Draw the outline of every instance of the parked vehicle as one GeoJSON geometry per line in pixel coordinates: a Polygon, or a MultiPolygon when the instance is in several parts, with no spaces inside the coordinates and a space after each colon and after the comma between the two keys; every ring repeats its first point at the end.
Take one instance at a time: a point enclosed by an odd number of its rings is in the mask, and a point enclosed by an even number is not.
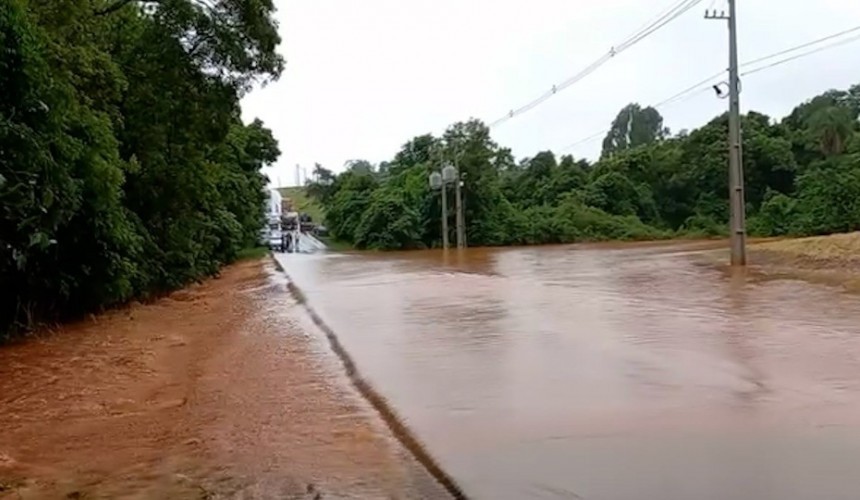
{"type": "Polygon", "coordinates": [[[281,195],[277,189],[268,189],[268,198],[265,208],[266,212],[267,224],[260,232],[261,243],[272,250],[281,252],[285,251],[284,230],[282,222],[282,213],[283,200],[281,195]]]}
{"type": "Polygon", "coordinates": [[[284,232],[279,218],[275,219],[270,217],[270,221],[266,230],[267,236],[266,245],[272,250],[281,252],[285,251],[284,232]]]}
{"type": "Polygon", "coordinates": [[[297,229],[299,224],[299,214],[296,212],[286,212],[282,217],[283,230],[288,231],[293,231],[297,229]]]}

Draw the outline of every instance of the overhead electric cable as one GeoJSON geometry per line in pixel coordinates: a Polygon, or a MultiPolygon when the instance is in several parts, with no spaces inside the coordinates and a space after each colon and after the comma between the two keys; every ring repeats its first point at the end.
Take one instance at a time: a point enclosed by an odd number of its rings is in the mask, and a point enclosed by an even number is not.
{"type": "Polygon", "coordinates": [[[518,108],[510,110],[507,114],[490,123],[488,127],[493,128],[536,107],[550,98],[557,93],[582,80],[618,54],[643,40],[695,6],[704,0],[680,0],[662,12],[658,17],[638,30],[618,44],[614,46],[605,54],[578,73],[555,85],[549,90],[537,98],[518,108]]]}
{"type": "Polygon", "coordinates": [[[860,31],[860,25],[831,35],[830,35],[811,41],[765,56],[749,61],[742,63],[742,66],[745,66],[754,64],[799,50],[826,41],[848,34],[860,31]]]}
{"type": "MultiPolygon", "coordinates": [[[[688,99],[713,88],[712,82],[717,78],[725,74],[727,70],[723,70],[692,85],[668,98],[650,107],[658,108],[688,99]]],[[[855,32],[860,32],[860,25],[853,28],[807,42],[764,56],[743,63],[739,66],[743,67],[767,61],[771,59],[822,43],[855,32]]],[[[750,75],[832,48],[860,40],[860,35],[851,37],[782,59],[766,65],[743,72],[740,76],[750,75]]],[[[560,151],[567,151],[581,144],[586,143],[608,132],[608,128],[579,140],[564,147],[560,151]]]]}
{"type": "Polygon", "coordinates": [[[812,55],[825,50],[849,43],[860,40],[860,35],[852,37],[805,52],[786,58],[780,60],[767,65],[746,71],[741,73],[740,76],[746,76],[790,62],[804,57],[812,55]]]}

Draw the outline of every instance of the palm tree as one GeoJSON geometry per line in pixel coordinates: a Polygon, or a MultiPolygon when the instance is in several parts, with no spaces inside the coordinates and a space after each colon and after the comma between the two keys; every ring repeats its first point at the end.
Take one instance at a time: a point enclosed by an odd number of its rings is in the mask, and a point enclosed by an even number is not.
{"type": "Polygon", "coordinates": [[[809,129],[812,135],[817,141],[822,154],[827,157],[838,155],[844,153],[847,142],[854,130],[855,124],[850,109],[838,106],[830,106],[816,111],[809,119],[809,129]]]}

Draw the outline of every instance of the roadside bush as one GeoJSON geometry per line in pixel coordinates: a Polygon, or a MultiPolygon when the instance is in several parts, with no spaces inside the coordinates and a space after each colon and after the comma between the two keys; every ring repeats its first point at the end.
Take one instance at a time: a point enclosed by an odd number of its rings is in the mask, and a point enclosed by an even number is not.
{"type": "Polygon", "coordinates": [[[383,188],[376,191],[370,196],[370,202],[367,208],[361,213],[361,217],[354,230],[354,242],[357,248],[380,249],[408,249],[417,248],[420,244],[421,220],[418,212],[400,196],[395,192],[383,188]]]}
{"type": "Polygon", "coordinates": [[[816,235],[837,232],[847,232],[860,230],[860,155],[852,155],[839,160],[824,163],[799,177],[797,183],[797,200],[798,226],[799,232],[809,235],[816,235]]]}
{"type": "MultiPolygon", "coordinates": [[[[421,135],[404,144],[392,159],[376,167],[360,160],[367,185],[359,190],[354,185],[355,169],[339,174],[317,168],[320,180],[309,187],[329,212],[329,226],[339,228],[341,238],[354,243],[361,212],[370,208],[370,190],[385,189],[389,196],[401,192],[406,205],[418,211],[420,234],[410,245],[402,240],[408,236],[395,216],[371,217],[376,234],[388,223],[399,235],[394,238],[374,238],[374,248],[438,247],[441,206],[438,193],[429,191],[427,174],[450,162],[460,170],[469,246],[556,243],[608,239],[643,239],[671,237],[723,237],[729,234],[728,141],[728,115],[723,113],[697,129],[671,135],[658,112],[632,103],[622,109],[606,137],[600,159],[593,162],[547,151],[517,161],[511,150],[493,142],[488,126],[476,119],[452,124],[441,136],[421,135]],[[411,172],[411,184],[399,178],[403,172],[411,172]]],[[[860,123],[858,119],[860,84],[844,91],[832,90],[801,104],[780,122],[753,110],[741,117],[745,140],[743,161],[748,229],[754,235],[817,234],[860,229],[860,182],[860,123]]]]}
{"type": "Polygon", "coordinates": [[[695,238],[699,237],[703,238],[723,236],[728,235],[729,230],[726,223],[719,223],[710,216],[697,214],[688,218],[680,229],[679,234],[686,237],[695,238]]]}
{"type": "Polygon", "coordinates": [[[761,207],[758,213],[749,219],[748,230],[751,235],[762,236],[781,236],[793,234],[798,232],[798,219],[797,200],[784,194],[773,191],[768,191],[765,196],[761,207]]]}
{"type": "Polygon", "coordinates": [[[207,5],[191,0],[149,2],[147,14],[138,2],[116,2],[112,8],[97,12],[104,2],[6,0],[0,3],[0,286],[0,340],[42,322],[75,316],[139,297],[155,295],[217,272],[220,266],[235,259],[240,248],[253,242],[263,220],[266,179],[260,168],[275,161],[280,153],[270,131],[257,121],[247,126],[240,121],[239,95],[253,80],[276,77],[283,63],[275,51],[278,40],[271,7],[252,0],[214,0],[207,5]]]}

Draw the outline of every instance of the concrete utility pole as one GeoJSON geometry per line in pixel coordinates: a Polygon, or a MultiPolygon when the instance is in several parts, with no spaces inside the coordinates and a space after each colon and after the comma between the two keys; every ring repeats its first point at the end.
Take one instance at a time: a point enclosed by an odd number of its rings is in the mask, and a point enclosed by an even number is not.
{"type": "Polygon", "coordinates": [[[731,261],[731,265],[746,266],[746,242],[744,184],[740,122],[738,59],[737,49],[736,0],[728,0],[729,8],[728,16],[724,11],[706,11],[705,18],[710,19],[727,20],[729,29],[729,177],[730,199],[731,261]]]}

